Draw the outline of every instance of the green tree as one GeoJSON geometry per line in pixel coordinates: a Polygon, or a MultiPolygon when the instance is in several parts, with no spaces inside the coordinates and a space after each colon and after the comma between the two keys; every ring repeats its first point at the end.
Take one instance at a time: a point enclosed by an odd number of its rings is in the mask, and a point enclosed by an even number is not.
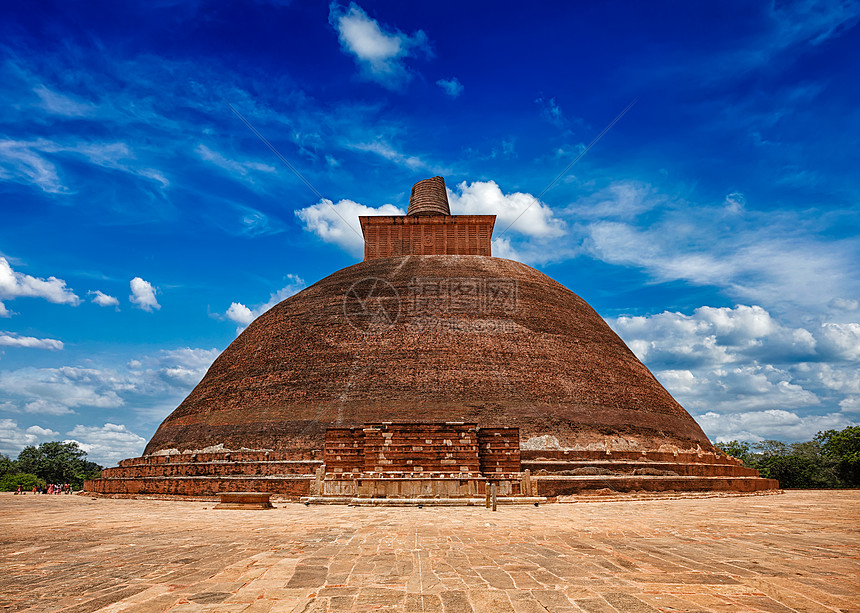
{"type": "Polygon", "coordinates": [[[728,455],[746,463],[747,460],[750,454],[750,447],[749,443],[743,441],[734,440],[721,443],[716,443],[715,446],[728,455]]]}
{"type": "Polygon", "coordinates": [[[46,483],[33,474],[23,473],[9,473],[0,478],[0,491],[17,491],[19,485],[21,485],[25,491],[30,492],[35,485],[43,486],[46,483]]]}
{"type": "Polygon", "coordinates": [[[836,472],[844,485],[851,487],[860,487],[860,426],[849,426],[840,431],[830,430],[818,433],[814,440],[819,443],[824,456],[834,463],[836,472]]]}
{"type": "Polygon", "coordinates": [[[785,488],[815,488],[832,486],[822,479],[818,465],[815,460],[794,455],[771,455],[763,458],[756,463],[756,467],[763,478],[779,479],[780,487],[785,488]]]}
{"type": "Polygon", "coordinates": [[[3,454],[0,454],[0,478],[8,474],[17,472],[16,469],[15,462],[13,461],[7,456],[3,454]]]}
{"type": "Polygon", "coordinates": [[[38,447],[31,446],[25,447],[20,453],[17,460],[18,471],[34,474],[48,483],[69,483],[80,486],[84,479],[93,473],[100,471],[102,467],[86,460],[86,453],[74,442],[54,442],[41,443],[38,447]]]}
{"type": "Polygon", "coordinates": [[[759,454],[765,457],[774,457],[791,455],[791,447],[782,441],[774,440],[764,440],[753,444],[753,449],[759,454]]]}

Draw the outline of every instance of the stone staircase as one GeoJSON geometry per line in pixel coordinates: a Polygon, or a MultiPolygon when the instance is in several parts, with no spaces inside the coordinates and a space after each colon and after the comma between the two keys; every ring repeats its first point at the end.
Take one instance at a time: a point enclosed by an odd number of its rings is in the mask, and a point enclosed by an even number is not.
{"type": "Polygon", "coordinates": [[[757,470],[744,467],[738,459],[706,452],[614,451],[584,450],[521,450],[521,468],[530,474],[531,495],[553,498],[576,495],[631,493],[712,492],[727,492],[750,493],[779,489],[777,480],[759,478],[757,470]]]}

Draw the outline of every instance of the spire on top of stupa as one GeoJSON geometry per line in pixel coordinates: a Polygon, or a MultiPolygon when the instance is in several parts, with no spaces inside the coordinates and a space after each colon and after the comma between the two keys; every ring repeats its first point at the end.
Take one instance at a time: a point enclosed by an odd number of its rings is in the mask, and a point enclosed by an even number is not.
{"type": "Polygon", "coordinates": [[[451,216],[444,180],[440,175],[417,182],[412,188],[407,214],[409,216],[442,215],[451,216]]]}

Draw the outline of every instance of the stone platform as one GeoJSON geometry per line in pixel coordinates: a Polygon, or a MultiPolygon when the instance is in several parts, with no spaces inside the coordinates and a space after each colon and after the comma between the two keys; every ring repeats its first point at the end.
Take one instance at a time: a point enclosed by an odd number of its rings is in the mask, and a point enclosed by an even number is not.
{"type": "Polygon", "coordinates": [[[779,489],[777,481],[760,478],[756,470],[747,468],[734,458],[703,450],[675,451],[538,450],[521,448],[518,427],[483,427],[467,422],[381,422],[346,428],[327,428],[324,449],[303,453],[283,451],[223,451],[159,454],[124,460],[117,467],[104,470],[101,479],[84,483],[87,492],[112,496],[162,495],[206,497],[232,491],[265,492],[295,500],[325,497],[340,500],[358,498],[391,499],[476,498],[484,495],[489,484],[496,484],[499,496],[537,496],[552,501],[560,497],[598,492],[728,492],[751,493],[779,489]]]}
{"type": "Polygon", "coordinates": [[[262,509],[269,509],[274,508],[271,502],[269,493],[251,492],[226,492],[219,495],[220,503],[213,508],[218,509],[247,510],[262,509]]]}
{"type": "Polygon", "coordinates": [[[500,507],[495,513],[481,507],[363,508],[277,504],[273,511],[215,511],[211,502],[93,499],[86,496],[0,496],[0,607],[4,612],[127,613],[303,613],[375,611],[537,613],[767,612],[771,613],[859,611],[860,535],[857,531],[860,490],[842,491],[787,491],[785,495],[500,507]]]}

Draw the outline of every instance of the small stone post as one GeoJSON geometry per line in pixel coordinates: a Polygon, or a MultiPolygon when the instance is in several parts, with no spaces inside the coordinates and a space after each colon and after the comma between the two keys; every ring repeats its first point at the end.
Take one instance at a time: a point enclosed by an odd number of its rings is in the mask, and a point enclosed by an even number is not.
{"type": "Polygon", "coordinates": [[[497,511],[497,485],[494,481],[491,485],[491,505],[492,511],[497,511]]]}

